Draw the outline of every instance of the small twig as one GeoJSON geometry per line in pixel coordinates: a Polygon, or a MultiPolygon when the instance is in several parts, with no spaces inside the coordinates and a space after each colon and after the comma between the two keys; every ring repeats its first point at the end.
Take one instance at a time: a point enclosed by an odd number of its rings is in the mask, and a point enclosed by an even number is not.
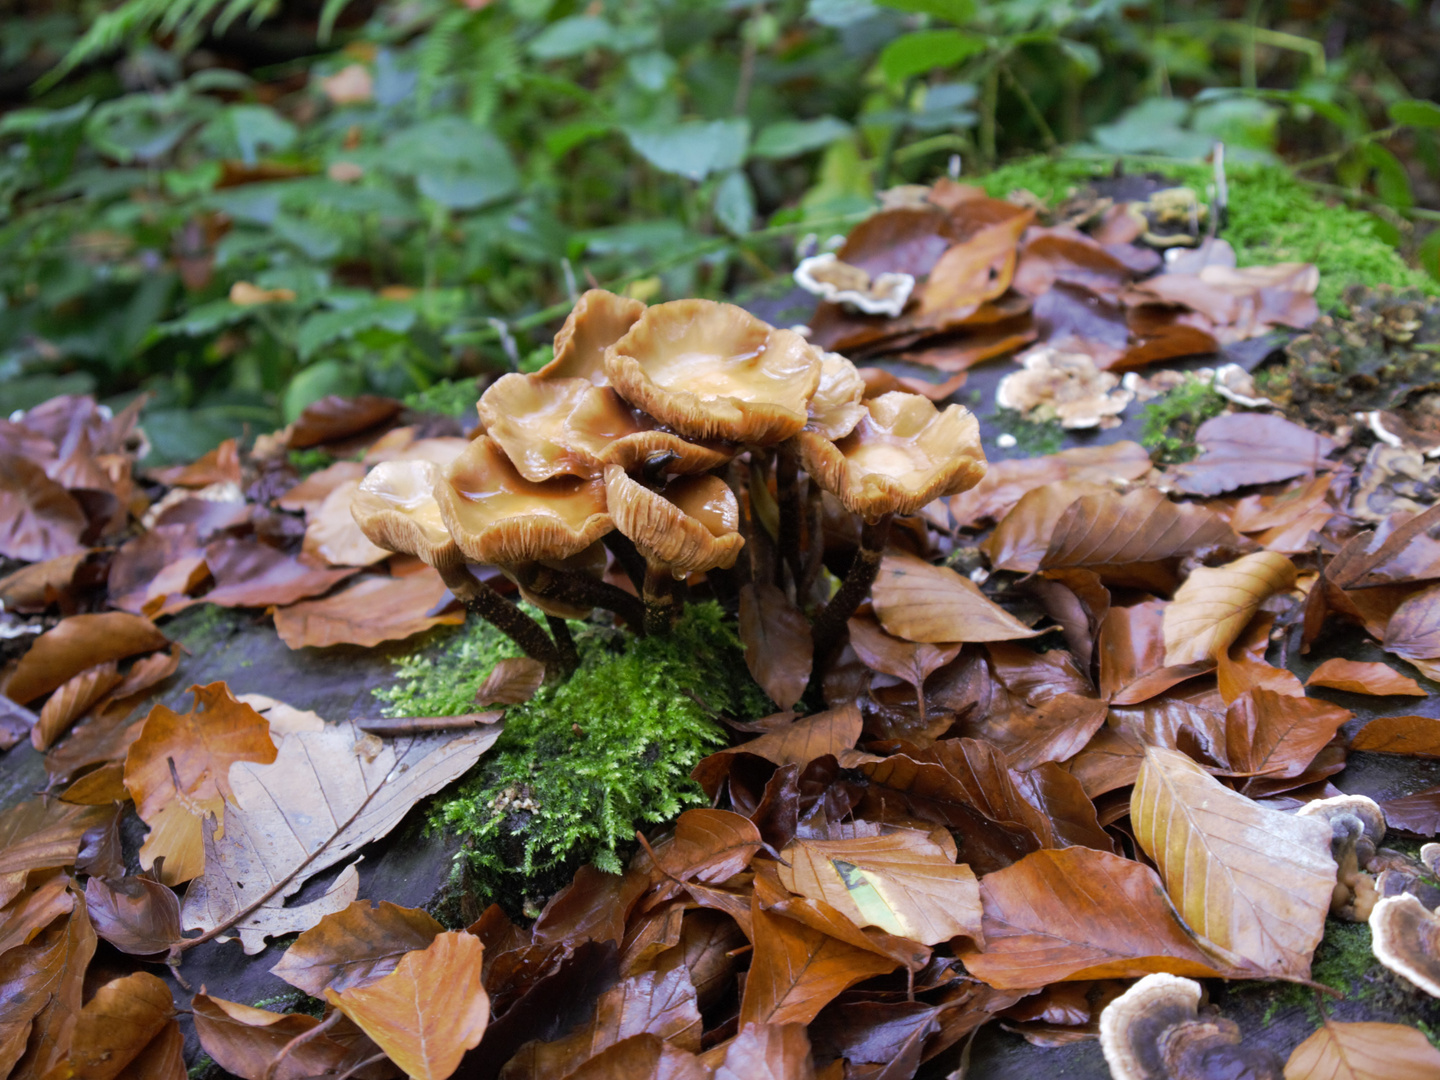
{"type": "Polygon", "coordinates": [[[779,518],[777,544],[778,549],[774,576],[776,586],[784,588],[784,568],[789,567],[792,580],[798,588],[802,575],[800,544],[801,497],[799,477],[799,453],[793,441],[786,441],[776,449],[777,502],[779,509],[779,518]]]}
{"type": "Polygon", "coordinates": [[[396,737],[410,735],[467,730],[489,725],[497,722],[504,717],[504,710],[493,710],[488,712],[459,714],[452,716],[410,717],[357,720],[354,725],[361,731],[383,737],[396,737]]]}
{"type": "Polygon", "coordinates": [[[382,1051],[357,1063],[338,1076],[335,1080],[348,1080],[371,1065],[379,1063],[388,1059],[388,1055],[382,1051]]]}
{"type": "Polygon", "coordinates": [[[1011,89],[1015,92],[1028,116],[1036,126],[1047,151],[1055,150],[1059,145],[1053,131],[1023,84],[1014,74],[1008,65],[1002,61],[999,65],[999,70],[1004,76],[1011,89]]]}

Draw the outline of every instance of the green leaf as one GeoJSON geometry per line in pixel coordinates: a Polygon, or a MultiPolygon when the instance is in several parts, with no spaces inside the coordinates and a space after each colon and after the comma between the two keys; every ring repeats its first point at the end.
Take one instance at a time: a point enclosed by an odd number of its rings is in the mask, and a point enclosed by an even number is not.
{"type": "Polygon", "coordinates": [[[542,61],[573,57],[595,48],[613,47],[618,29],[604,17],[593,15],[574,15],[559,20],[551,24],[529,41],[528,50],[531,56],[542,61]]]}
{"type": "Polygon", "coordinates": [[[413,326],[416,316],[414,309],[408,305],[392,301],[370,300],[350,308],[316,312],[305,319],[296,335],[296,348],[302,360],[307,360],[323,347],[338,340],[348,339],[363,331],[378,328],[402,334],[413,326]]]}
{"type": "Polygon", "coordinates": [[[632,55],[627,62],[627,72],[631,80],[643,89],[655,93],[664,89],[677,70],[677,62],[668,54],[658,49],[632,55]]]}
{"type": "Polygon", "coordinates": [[[736,168],[743,162],[750,135],[749,121],[742,119],[709,121],[689,121],[671,125],[642,127],[628,126],[623,129],[634,150],[658,169],[698,181],[713,173],[736,168]]]}
{"type": "Polygon", "coordinates": [[[1440,229],[1434,229],[1421,244],[1418,251],[1418,257],[1422,268],[1436,279],[1440,281],[1440,229]]]}
{"type": "Polygon", "coordinates": [[[253,314],[254,309],[233,304],[227,299],[220,299],[196,306],[178,318],[160,324],[153,329],[151,336],[161,338],[171,336],[181,336],[200,337],[212,334],[223,328],[243,321],[253,314]]]}
{"type": "Polygon", "coordinates": [[[603,137],[613,130],[612,125],[599,121],[585,121],[581,120],[559,126],[548,131],[545,136],[545,146],[547,155],[552,158],[560,158],[577,146],[594,139],[603,137]]]}
{"type": "Polygon", "coordinates": [[[389,172],[413,177],[421,194],[451,209],[473,209],[509,196],[519,190],[519,174],[507,149],[493,133],[458,116],[441,116],[393,134],[386,140],[379,164],[389,172]]]}
{"type": "Polygon", "coordinates": [[[1393,153],[1376,143],[1369,143],[1365,151],[1367,160],[1374,170],[1376,193],[1387,205],[1399,209],[1408,209],[1415,203],[1409,175],[1405,167],[1393,153]]]}
{"type": "Polygon", "coordinates": [[[246,165],[254,165],[258,157],[258,153],[262,148],[272,152],[286,150],[293,144],[297,136],[296,127],[271,109],[257,105],[235,105],[226,110],[225,117],[241,157],[246,165]]]}
{"type": "Polygon", "coordinates": [[[1426,100],[1412,99],[1396,102],[1390,105],[1388,111],[1389,117],[1394,123],[1426,128],[1440,128],[1440,105],[1426,100]]]}
{"type": "Polygon", "coordinates": [[[988,43],[983,37],[954,30],[925,30],[906,34],[890,42],[880,54],[879,65],[886,78],[894,82],[902,82],[910,77],[920,75],[936,68],[949,67],[986,50],[988,43]]]}
{"type": "Polygon", "coordinates": [[[750,154],[755,157],[779,159],[796,156],[822,148],[841,138],[849,136],[852,127],[838,119],[828,115],[808,121],[781,121],[767,125],[758,134],[750,154]]]}
{"type": "Polygon", "coordinates": [[[871,18],[877,14],[876,4],[871,0],[808,0],[806,14],[807,18],[823,26],[838,29],[842,29],[871,18]]]}
{"type": "Polygon", "coordinates": [[[883,6],[897,10],[913,13],[926,14],[957,24],[964,24],[975,18],[977,11],[976,0],[878,0],[883,6]]]}
{"type": "Polygon", "coordinates": [[[725,176],[716,188],[714,199],[714,212],[719,223],[732,235],[741,236],[750,230],[755,212],[755,196],[748,178],[743,170],[736,169],[725,176]]]}
{"type": "Polygon", "coordinates": [[[296,419],[305,408],[316,401],[331,394],[350,396],[360,393],[364,388],[362,377],[353,365],[334,359],[328,359],[300,371],[292,380],[284,393],[283,406],[284,421],[288,423],[296,419]]]}

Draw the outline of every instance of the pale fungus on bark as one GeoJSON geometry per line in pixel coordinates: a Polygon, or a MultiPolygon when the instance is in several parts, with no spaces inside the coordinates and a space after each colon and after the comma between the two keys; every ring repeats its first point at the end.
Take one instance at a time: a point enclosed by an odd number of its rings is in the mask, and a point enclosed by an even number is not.
{"type": "Polygon", "coordinates": [[[1412,894],[1407,893],[1397,896],[1387,897],[1376,903],[1369,920],[1374,955],[1383,965],[1432,996],[1440,997],[1440,918],[1412,894]]]}
{"type": "Polygon", "coordinates": [[[1029,351],[1022,359],[1023,369],[1004,376],[996,390],[996,406],[1016,411],[1029,420],[1039,422],[1055,420],[1066,429],[1109,428],[1119,425],[1119,416],[1134,398],[1133,392],[1121,387],[1121,378],[1110,371],[1101,371],[1088,354],[1064,352],[1049,346],[1043,346],[1029,351]]]}

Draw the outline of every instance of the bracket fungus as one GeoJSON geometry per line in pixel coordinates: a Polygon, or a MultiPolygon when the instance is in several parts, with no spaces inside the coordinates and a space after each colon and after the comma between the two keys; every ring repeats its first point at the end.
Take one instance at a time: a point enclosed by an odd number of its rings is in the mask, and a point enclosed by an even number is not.
{"type": "Polygon", "coordinates": [[[862,268],[843,262],[832,251],[805,258],[794,270],[794,280],[801,288],[825,301],[852,307],[867,315],[884,315],[894,318],[901,315],[915,286],[915,277],[909,273],[887,272],[873,277],[862,268]]]}
{"type": "Polygon", "coordinates": [[[1384,966],[1433,996],[1440,997],[1440,918],[1412,894],[1406,893],[1396,896],[1386,897],[1375,904],[1369,920],[1374,955],[1384,966]]]}
{"type": "Polygon", "coordinates": [[[1022,360],[1023,369],[1004,376],[996,390],[996,405],[1014,411],[1033,421],[1057,420],[1066,429],[1107,428],[1119,425],[1119,417],[1135,395],[1121,386],[1121,378],[1110,371],[1100,371],[1089,354],[1064,352],[1049,346],[1029,350],[1022,360]]]}
{"type": "Polygon", "coordinates": [[[1101,1048],[1114,1080],[1218,1080],[1241,1077],[1251,1080],[1281,1080],[1284,1065],[1268,1048],[1243,1046],[1240,1028],[1232,1021],[1201,1010],[1202,986],[1196,981],[1158,972],[1145,977],[1105,1007],[1098,1022],[1101,1048]]]}
{"type": "Polygon", "coordinates": [[[1366,922],[1378,898],[1374,877],[1365,872],[1386,832],[1384,813],[1376,802],[1363,795],[1342,795],[1311,801],[1297,811],[1299,816],[1322,817],[1332,828],[1331,852],[1337,864],[1337,880],[1331,900],[1330,913],[1335,918],[1352,922],[1366,922]]]}

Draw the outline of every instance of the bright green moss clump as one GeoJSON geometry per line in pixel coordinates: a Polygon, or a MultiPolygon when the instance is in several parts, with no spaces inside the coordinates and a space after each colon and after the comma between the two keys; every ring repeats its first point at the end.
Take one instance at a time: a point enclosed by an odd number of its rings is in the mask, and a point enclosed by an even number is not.
{"type": "Polygon", "coordinates": [[[1229,403],[1206,381],[1199,378],[1190,378],[1145,406],[1142,415],[1142,432],[1140,440],[1159,464],[1174,464],[1190,460],[1196,455],[1197,447],[1194,438],[1199,425],[1224,411],[1229,403]]]}
{"type": "MultiPolygon", "coordinates": [[[[1228,168],[1229,222],[1220,234],[1234,246],[1240,266],[1284,262],[1312,262],[1321,271],[1317,300],[1322,309],[1334,308],[1345,288],[1353,284],[1415,286],[1433,295],[1440,292],[1440,283],[1407,264],[1395,250],[1376,234],[1376,221],[1370,214],[1341,205],[1328,205],[1281,166],[1238,163],[1228,168]]],[[[1092,181],[1112,174],[1114,161],[1088,158],[1053,159],[1039,155],[1006,165],[977,180],[992,196],[1003,197],[1018,189],[1028,190],[1048,202],[1058,201],[1092,181]]],[[[1194,189],[1203,198],[1213,178],[1210,166],[1150,159],[1126,163],[1127,172],[1158,172],[1194,189]]]]}
{"type": "MultiPolygon", "coordinates": [[[[705,799],[688,774],[699,758],[727,741],[714,716],[755,717],[772,709],[769,701],[747,673],[739,641],[717,604],[691,605],[670,635],[642,640],[586,626],[577,637],[582,666],[567,682],[545,686],[528,704],[507,709],[505,734],[472,773],[434,807],[431,824],[463,837],[474,878],[483,888],[511,892],[529,880],[538,887],[553,871],[568,874],[576,862],[589,860],[608,872],[621,870],[621,854],[640,825],[664,822],[705,799]]],[[[476,690],[498,658],[519,654],[511,642],[486,624],[473,622],[437,656],[403,659],[397,684],[379,692],[389,715],[452,715],[472,709],[476,690]]]]}

